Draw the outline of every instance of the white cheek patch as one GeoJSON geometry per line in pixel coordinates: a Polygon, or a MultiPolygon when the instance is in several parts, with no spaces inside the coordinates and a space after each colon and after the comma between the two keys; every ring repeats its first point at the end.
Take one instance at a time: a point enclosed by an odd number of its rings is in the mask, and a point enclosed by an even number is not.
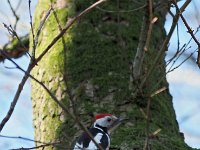
{"type": "Polygon", "coordinates": [[[108,117],[104,117],[104,118],[99,119],[95,121],[95,124],[97,124],[103,127],[109,127],[113,122],[113,121],[112,117],[110,121],[108,121],[109,118],[108,117]]]}

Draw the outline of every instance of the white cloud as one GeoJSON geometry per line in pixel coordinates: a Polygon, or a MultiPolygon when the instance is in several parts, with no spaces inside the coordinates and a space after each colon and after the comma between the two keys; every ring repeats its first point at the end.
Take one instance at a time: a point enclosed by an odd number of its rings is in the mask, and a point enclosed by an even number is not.
{"type": "Polygon", "coordinates": [[[184,83],[186,85],[190,86],[194,86],[200,89],[200,70],[196,70],[190,66],[188,64],[186,69],[186,67],[182,67],[181,69],[178,69],[174,71],[167,75],[167,79],[169,83],[173,84],[177,84],[184,83]]]}

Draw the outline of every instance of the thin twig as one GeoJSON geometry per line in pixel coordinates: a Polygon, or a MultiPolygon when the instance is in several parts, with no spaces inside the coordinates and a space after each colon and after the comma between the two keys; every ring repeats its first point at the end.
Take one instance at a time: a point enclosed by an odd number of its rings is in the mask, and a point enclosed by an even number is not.
{"type": "MultiPolygon", "coordinates": [[[[180,50],[179,53],[177,50],[178,53],[175,54],[175,57],[171,57],[174,59],[171,59],[171,62],[168,62],[172,65],[169,67],[169,70],[171,70],[179,59],[184,53],[185,51],[189,49],[190,49],[190,47],[187,49],[185,48],[180,50]],[[173,62],[172,63],[172,61],[173,61],[173,62]]],[[[166,65],[166,68],[168,65],[170,64],[166,65]]]]}
{"type": "Polygon", "coordinates": [[[152,31],[153,25],[157,20],[157,17],[153,18],[153,4],[152,0],[147,0],[148,6],[147,4],[148,8],[148,14],[149,14],[148,18],[149,24],[147,33],[146,42],[144,46],[144,51],[147,52],[149,48],[149,45],[151,38],[152,31]]]}
{"type": "Polygon", "coordinates": [[[14,30],[16,30],[17,24],[19,20],[19,17],[16,13],[16,12],[12,6],[10,2],[10,0],[7,0],[7,1],[12,12],[15,18],[14,30]]]}
{"type": "Polygon", "coordinates": [[[150,127],[150,123],[151,117],[150,115],[151,111],[151,107],[152,97],[161,93],[167,89],[168,88],[164,87],[160,89],[151,94],[148,98],[147,102],[147,106],[146,119],[146,137],[145,144],[143,150],[149,150],[151,149],[149,143],[149,138],[152,136],[154,136],[158,134],[161,130],[162,129],[159,129],[153,132],[153,134],[150,134],[150,129],[149,131],[150,127]]]}
{"type": "Polygon", "coordinates": [[[11,25],[9,26],[4,23],[3,22],[4,27],[8,30],[9,34],[10,34],[15,37],[16,37],[22,47],[26,50],[26,55],[27,53],[29,57],[32,58],[27,49],[23,42],[21,41],[17,33],[12,27],[11,25]]]}
{"type": "Polygon", "coordinates": [[[151,97],[149,97],[147,101],[147,108],[146,117],[147,115],[146,122],[146,137],[144,146],[143,150],[150,150],[149,143],[149,135],[150,121],[150,111],[151,101],[151,97]]]}
{"type": "Polygon", "coordinates": [[[17,139],[27,141],[41,144],[46,145],[46,144],[55,145],[62,143],[60,142],[50,142],[48,143],[35,140],[25,137],[19,136],[12,136],[0,135],[0,138],[6,138],[13,139],[17,139]]]}
{"type": "Polygon", "coordinates": [[[161,93],[166,90],[167,90],[167,87],[163,87],[159,89],[154,92],[150,95],[151,98],[161,93]]]}
{"type": "MultiPolygon", "coordinates": [[[[142,50],[144,51],[143,53],[148,51],[149,47],[149,45],[151,37],[152,30],[154,22],[153,21],[153,4],[152,0],[147,0],[147,12],[146,10],[147,14],[146,14],[148,17],[148,28],[146,37],[145,41],[146,40],[145,44],[142,50]]],[[[151,98],[149,97],[147,101],[147,110],[146,115],[147,113],[146,126],[146,137],[144,147],[143,149],[145,150],[149,150],[150,149],[149,146],[149,134],[150,114],[151,98]]]]}
{"type": "Polygon", "coordinates": [[[193,56],[192,55],[196,52],[196,50],[193,52],[187,57],[179,64],[175,67],[171,69],[170,69],[166,72],[169,73],[173,71],[178,68],[183,64],[189,59],[193,56]]]}
{"type": "MultiPolygon", "coordinates": [[[[199,47],[200,47],[200,43],[199,42],[195,36],[192,29],[191,28],[184,17],[183,18],[182,12],[184,12],[180,9],[179,8],[175,1],[173,0],[173,3],[178,11],[178,13],[180,16],[184,24],[188,31],[188,32],[191,36],[195,42],[198,46],[199,47]]],[[[188,0],[190,1],[192,0],[188,0]]]]}
{"type": "MultiPolygon", "coordinates": [[[[155,58],[154,63],[153,61],[152,65],[146,75],[143,79],[140,85],[140,87],[141,89],[148,78],[149,78],[155,68],[156,64],[157,64],[161,57],[161,56],[165,50],[167,46],[167,44],[168,44],[175,29],[178,22],[179,16],[178,12],[174,17],[173,20],[170,30],[163,43],[158,53],[155,58]]],[[[191,1],[192,0],[187,0],[180,9],[181,11],[185,10],[185,9],[189,4],[191,1]]]]}
{"type": "MultiPolygon", "coordinates": [[[[166,74],[161,77],[160,77],[159,81],[155,84],[151,91],[155,90],[161,82],[164,78],[165,80],[166,75],[175,70],[185,63],[186,61],[192,57],[192,55],[195,55],[193,54],[197,51],[196,50],[193,52],[188,56],[179,64],[176,66],[172,68],[171,66],[170,70],[169,68],[167,72],[166,70],[166,74]]],[[[174,63],[175,65],[175,62],[174,63]]]]}
{"type": "Polygon", "coordinates": [[[15,9],[15,12],[19,9],[22,2],[22,0],[19,0],[17,5],[15,9]]]}
{"type": "Polygon", "coordinates": [[[179,51],[180,47],[180,42],[179,29],[179,24],[177,22],[177,51],[179,51]]]}
{"type": "Polygon", "coordinates": [[[54,146],[54,145],[50,143],[48,144],[43,144],[38,146],[26,148],[21,147],[23,148],[19,148],[9,149],[12,150],[26,150],[37,149],[42,148],[42,150],[46,147],[52,146],[53,148],[54,146]]]}
{"type": "Polygon", "coordinates": [[[29,0],[28,7],[29,5],[29,11],[30,23],[32,38],[33,42],[32,40],[33,44],[32,57],[34,60],[35,58],[35,52],[36,48],[35,37],[33,26],[32,19],[31,6],[31,0],[29,0]]]}
{"type": "MultiPolygon", "coordinates": [[[[6,116],[4,118],[0,124],[0,133],[7,122],[10,118],[13,112],[17,102],[19,98],[19,97],[24,85],[26,82],[28,78],[29,77],[25,74],[22,79],[19,85],[18,86],[16,93],[12,102],[11,103],[11,104],[6,116]]],[[[31,69],[29,66],[26,72],[29,74],[31,70],[31,69]]],[[[5,52],[1,50],[0,53],[6,57],[6,53],[3,53],[5,52]]]]}
{"type": "Polygon", "coordinates": [[[27,141],[38,143],[46,144],[46,143],[39,141],[38,141],[28,138],[20,136],[12,136],[0,135],[1,138],[5,138],[14,139],[18,139],[22,140],[27,141]]]}
{"type": "Polygon", "coordinates": [[[170,63],[171,65],[172,60],[173,62],[178,56],[179,58],[179,54],[180,55],[188,49],[186,49],[187,45],[186,44],[182,44],[184,45],[180,48],[176,50],[176,51],[170,59],[166,61],[166,68],[170,63]]]}
{"type": "MultiPolygon", "coordinates": [[[[176,53],[168,60],[166,62],[166,66],[168,66],[173,60],[173,63],[170,68],[174,67],[173,66],[174,63],[175,65],[175,63],[182,54],[183,56],[183,53],[187,51],[187,50],[191,48],[192,47],[188,45],[190,44],[192,40],[192,36],[187,43],[183,44],[183,46],[179,49],[177,49],[176,53]]],[[[200,28],[200,26],[198,27],[197,28],[194,34],[195,36],[197,34],[200,28]]]]}
{"type": "Polygon", "coordinates": [[[141,73],[141,71],[144,59],[145,52],[147,52],[149,48],[150,39],[151,39],[152,28],[154,23],[153,18],[153,5],[151,0],[147,0],[146,4],[146,8],[145,13],[143,17],[142,27],[141,30],[140,34],[139,41],[135,57],[133,61],[133,77],[134,79],[138,79],[140,77],[141,73]]]}
{"type": "MultiPolygon", "coordinates": [[[[38,39],[43,27],[44,27],[44,25],[47,20],[47,19],[51,13],[52,9],[53,9],[52,6],[52,4],[49,9],[46,13],[44,17],[40,23],[40,24],[36,33],[36,35],[34,39],[34,34],[33,37],[33,44],[36,44],[33,46],[33,50],[31,51],[33,51],[32,55],[34,55],[31,57],[35,58],[35,51],[38,44],[38,39]]],[[[33,31],[32,29],[32,35],[33,33],[33,31]]]]}
{"type": "Polygon", "coordinates": [[[61,142],[57,142],[53,143],[48,143],[33,147],[25,148],[22,147],[22,148],[9,149],[12,150],[25,150],[38,149],[42,148],[43,150],[45,147],[49,147],[49,146],[58,148],[59,149],[63,149],[61,150],[65,149],[64,150],[70,149],[72,148],[68,148],[59,146],[60,143],[61,145],[61,142]]]}
{"type": "Polygon", "coordinates": [[[145,5],[143,5],[137,8],[128,10],[110,10],[104,9],[100,7],[97,7],[97,9],[99,9],[101,11],[109,13],[129,13],[133,12],[138,11],[145,8],[146,7],[146,3],[145,5]]]}
{"type": "Polygon", "coordinates": [[[194,40],[198,47],[198,51],[197,62],[198,67],[200,68],[200,43],[196,37],[195,38],[194,32],[189,25],[186,20],[183,16],[182,13],[183,11],[180,10],[178,6],[174,0],[172,0],[172,2],[176,8],[184,24],[188,31],[188,32],[191,36],[193,40],[194,40]]]}

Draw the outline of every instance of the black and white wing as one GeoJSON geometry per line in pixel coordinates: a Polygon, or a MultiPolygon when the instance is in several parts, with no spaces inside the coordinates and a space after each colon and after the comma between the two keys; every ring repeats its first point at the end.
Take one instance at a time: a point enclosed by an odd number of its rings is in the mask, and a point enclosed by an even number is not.
{"type": "MultiPolygon", "coordinates": [[[[93,136],[95,141],[102,146],[103,149],[108,150],[110,145],[110,139],[108,134],[100,130],[95,128],[92,128],[89,130],[90,132],[93,136]]],[[[74,150],[84,150],[82,149],[91,150],[96,150],[98,149],[94,142],[93,142],[87,134],[88,133],[83,133],[79,139],[77,141],[74,147],[74,150]]]]}

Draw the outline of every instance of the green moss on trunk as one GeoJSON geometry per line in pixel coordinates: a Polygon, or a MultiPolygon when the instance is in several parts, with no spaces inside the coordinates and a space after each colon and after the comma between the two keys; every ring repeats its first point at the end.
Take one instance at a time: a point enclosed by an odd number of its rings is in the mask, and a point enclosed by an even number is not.
{"type": "MultiPolygon", "coordinates": [[[[158,89],[164,86],[168,86],[165,77],[165,73],[164,52],[154,72],[148,79],[143,88],[143,93],[136,94],[136,97],[132,97],[133,89],[138,86],[135,83],[133,88],[129,89],[131,71],[130,69],[132,61],[136,52],[143,14],[143,9],[136,11],[131,11],[128,13],[117,13],[117,10],[132,10],[144,5],[144,1],[141,0],[137,2],[126,0],[120,1],[115,0],[108,1],[101,6],[101,9],[96,9],[76,23],[53,47],[50,51],[40,62],[33,71],[33,75],[47,85],[52,92],[57,96],[60,101],[66,104],[70,110],[70,103],[66,90],[66,86],[70,89],[74,96],[73,101],[79,115],[83,122],[87,125],[91,123],[89,114],[94,113],[107,112],[125,116],[129,118],[128,122],[120,127],[112,136],[112,146],[125,150],[130,149],[143,149],[146,136],[146,120],[141,111],[146,111],[148,97],[155,85],[162,76],[164,80],[155,88],[158,89]],[[113,13],[103,10],[113,10],[113,13]]],[[[51,99],[48,95],[40,86],[33,82],[32,85],[32,94],[34,113],[35,139],[41,141],[45,142],[62,141],[61,147],[69,148],[74,138],[80,133],[80,129],[51,99]]],[[[189,149],[180,134],[172,104],[172,98],[167,90],[152,99],[151,112],[151,118],[149,128],[150,134],[160,128],[161,132],[156,136],[150,139],[150,145],[153,150],[183,149],[189,149]]],[[[164,9],[156,12],[159,19],[154,26],[154,31],[149,51],[146,55],[143,70],[145,76],[145,70],[150,68],[161,43],[165,36],[164,25],[166,10],[164,9]]],[[[84,1],[80,0],[66,1],[61,8],[57,3],[55,10],[60,21],[60,25],[65,24],[70,15],[80,12],[89,6],[93,1],[84,1]]],[[[46,23],[39,40],[39,44],[36,53],[37,57],[42,51],[59,32],[58,25],[53,14],[51,14],[46,23]]],[[[41,0],[38,4],[35,15],[35,28],[37,29],[40,20],[47,10],[50,2],[41,0]]],[[[57,147],[58,150],[63,148],[57,147]]]]}

